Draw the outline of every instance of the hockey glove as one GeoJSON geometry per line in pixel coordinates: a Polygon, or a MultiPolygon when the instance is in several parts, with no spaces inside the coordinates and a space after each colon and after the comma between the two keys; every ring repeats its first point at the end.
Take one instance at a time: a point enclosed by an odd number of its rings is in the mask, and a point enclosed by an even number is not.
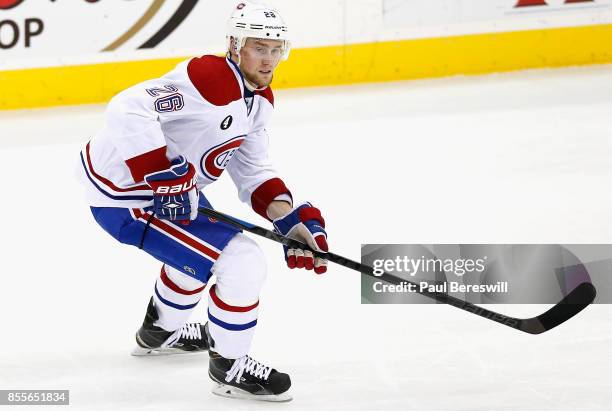
{"type": "Polygon", "coordinates": [[[198,214],[198,193],[194,166],[186,160],[183,156],[179,156],[171,161],[171,166],[167,169],[148,174],[144,177],[147,184],[153,189],[154,195],[154,212],[157,218],[168,220],[180,221],[185,225],[196,218],[198,214]]]}
{"type": "MultiPolygon", "coordinates": [[[[304,203],[295,208],[289,213],[274,220],[273,223],[277,231],[286,236],[301,242],[305,243],[314,250],[324,252],[328,252],[327,234],[324,228],[325,223],[320,211],[309,203],[304,203]]],[[[289,268],[304,268],[308,270],[314,270],[318,275],[327,271],[327,260],[319,258],[314,258],[312,252],[308,250],[288,248],[284,245],[285,258],[289,268]]]]}

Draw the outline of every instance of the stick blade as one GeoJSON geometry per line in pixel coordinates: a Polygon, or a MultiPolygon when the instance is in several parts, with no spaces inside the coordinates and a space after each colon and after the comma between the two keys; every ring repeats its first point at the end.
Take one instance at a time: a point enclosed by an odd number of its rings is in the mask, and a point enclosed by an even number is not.
{"type": "Polygon", "coordinates": [[[580,312],[595,300],[596,294],[596,288],[589,282],[583,282],[575,288],[557,304],[544,313],[536,317],[522,320],[518,328],[523,331],[532,334],[541,334],[565,322],[580,312]]]}

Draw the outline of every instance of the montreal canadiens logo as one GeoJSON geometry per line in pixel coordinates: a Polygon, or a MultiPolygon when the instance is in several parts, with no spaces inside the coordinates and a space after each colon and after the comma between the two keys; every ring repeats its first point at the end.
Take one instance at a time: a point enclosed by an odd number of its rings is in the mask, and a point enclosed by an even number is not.
{"type": "Polygon", "coordinates": [[[214,181],[219,178],[233,156],[244,140],[246,136],[240,136],[229,140],[210,149],[202,156],[200,163],[200,167],[203,174],[209,179],[214,181]]]}

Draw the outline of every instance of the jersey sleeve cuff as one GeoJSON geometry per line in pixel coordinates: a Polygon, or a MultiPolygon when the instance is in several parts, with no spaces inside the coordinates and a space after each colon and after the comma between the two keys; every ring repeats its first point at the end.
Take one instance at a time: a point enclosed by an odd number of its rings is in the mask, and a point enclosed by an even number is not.
{"type": "Polygon", "coordinates": [[[267,209],[271,202],[277,199],[277,197],[285,195],[292,201],[292,197],[290,192],[282,180],[278,178],[273,178],[262,183],[251,195],[251,204],[254,211],[263,217],[271,221],[267,214],[267,209]]]}
{"type": "Polygon", "coordinates": [[[273,201],[284,201],[292,205],[293,201],[292,197],[288,194],[281,194],[274,198],[273,201]]]}
{"type": "Polygon", "coordinates": [[[166,146],[159,148],[126,160],[126,163],[130,171],[135,183],[144,181],[144,176],[148,174],[162,170],[167,169],[171,166],[171,163],[166,156],[166,146]]]}

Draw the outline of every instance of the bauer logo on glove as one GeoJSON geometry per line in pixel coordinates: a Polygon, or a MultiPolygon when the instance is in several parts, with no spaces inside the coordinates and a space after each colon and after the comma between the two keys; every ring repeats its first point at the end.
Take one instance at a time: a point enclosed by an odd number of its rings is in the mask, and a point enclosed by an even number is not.
{"type": "Polygon", "coordinates": [[[196,186],[196,178],[194,173],[193,178],[189,181],[182,184],[172,185],[173,186],[164,185],[158,186],[156,190],[155,189],[155,194],[177,194],[189,191],[191,189],[196,186]]]}

